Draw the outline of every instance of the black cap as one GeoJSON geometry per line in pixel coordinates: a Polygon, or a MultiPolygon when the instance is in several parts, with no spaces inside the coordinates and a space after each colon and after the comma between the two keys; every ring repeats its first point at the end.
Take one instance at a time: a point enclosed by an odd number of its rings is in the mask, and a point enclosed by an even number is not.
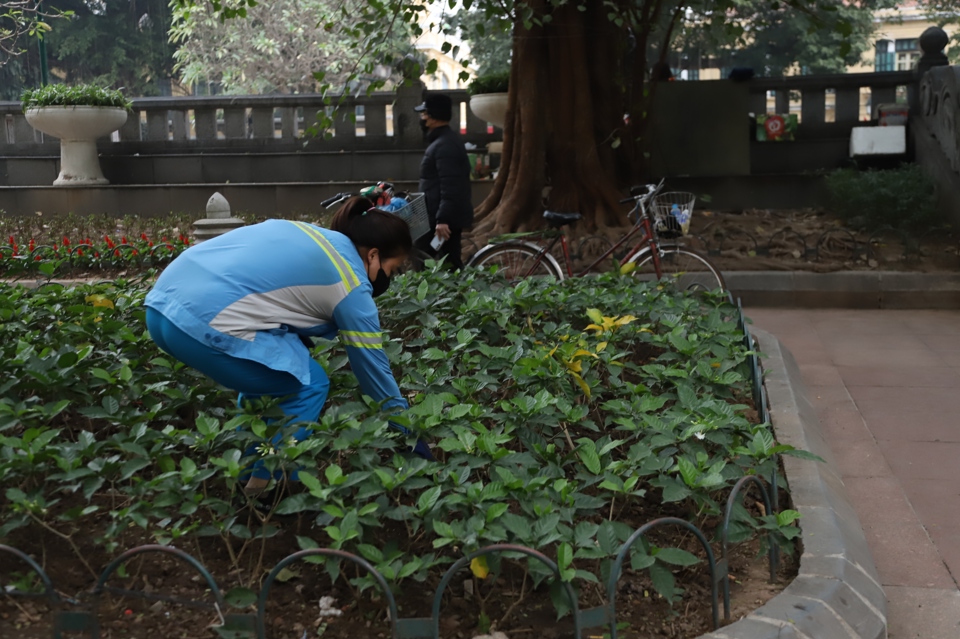
{"type": "Polygon", "coordinates": [[[447,95],[438,93],[434,93],[427,96],[422,104],[417,106],[414,110],[418,112],[426,111],[429,116],[440,121],[450,121],[452,118],[452,99],[447,95]]]}

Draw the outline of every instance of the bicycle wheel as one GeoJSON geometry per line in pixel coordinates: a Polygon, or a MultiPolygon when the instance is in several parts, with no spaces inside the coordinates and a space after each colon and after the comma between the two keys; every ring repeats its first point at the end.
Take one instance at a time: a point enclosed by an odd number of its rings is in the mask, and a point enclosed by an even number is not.
{"type": "MultiPolygon", "coordinates": [[[[662,273],[661,281],[669,281],[679,289],[685,291],[701,291],[726,290],[725,282],[721,273],[707,258],[692,250],[678,245],[661,245],[660,265],[662,273]]],[[[637,265],[633,273],[637,278],[656,281],[657,277],[653,261],[653,255],[650,250],[643,250],[630,260],[637,265]]]]}
{"type": "Polygon", "coordinates": [[[541,255],[541,250],[537,247],[525,243],[507,242],[487,246],[472,257],[468,265],[475,267],[488,268],[492,266],[498,266],[498,273],[502,274],[510,283],[515,283],[525,277],[551,277],[559,280],[563,279],[562,271],[554,258],[548,254],[541,255]]]}

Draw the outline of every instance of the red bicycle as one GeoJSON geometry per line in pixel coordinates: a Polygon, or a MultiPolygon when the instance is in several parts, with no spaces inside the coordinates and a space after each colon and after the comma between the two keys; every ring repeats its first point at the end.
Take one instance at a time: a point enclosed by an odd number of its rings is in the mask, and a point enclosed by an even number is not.
{"type": "Polygon", "coordinates": [[[681,243],[682,236],[687,232],[694,199],[690,194],[660,194],[664,184],[662,180],[658,185],[635,186],[631,190],[632,196],[620,202],[635,204],[627,216],[634,224],[621,238],[581,271],[574,273],[569,245],[564,228],[582,219],[581,213],[545,211],[544,217],[548,225],[546,230],[500,236],[471,257],[467,265],[484,268],[494,266],[512,282],[528,277],[552,277],[558,279],[586,275],[639,234],[638,239],[618,262],[622,271],[629,270],[636,277],[649,280],[669,280],[682,290],[725,290],[725,283],[721,272],[707,257],[681,243]],[[561,245],[565,270],[552,252],[558,241],[561,245]]]}

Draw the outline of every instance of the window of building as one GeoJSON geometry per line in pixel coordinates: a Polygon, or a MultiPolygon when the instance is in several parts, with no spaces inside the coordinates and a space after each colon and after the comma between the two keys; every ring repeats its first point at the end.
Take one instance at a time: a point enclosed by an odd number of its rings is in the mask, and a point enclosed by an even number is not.
{"type": "Polygon", "coordinates": [[[875,59],[874,66],[876,72],[894,71],[895,66],[896,55],[895,48],[895,43],[890,40],[880,40],[876,42],[875,51],[875,59]]]}
{"type": "Polygon", "coordinates": [[[920,52],[919,43],[917,38],[909,39],[897,39],[895,42],[896,64],[896,69],[899,71],[911,70],[913,68],[920,56],[920,52]]]}

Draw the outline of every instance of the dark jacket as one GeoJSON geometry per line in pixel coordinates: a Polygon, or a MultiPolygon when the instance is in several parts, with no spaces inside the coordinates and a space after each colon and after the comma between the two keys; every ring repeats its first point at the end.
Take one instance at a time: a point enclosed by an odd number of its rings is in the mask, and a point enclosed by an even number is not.
{"type": "Polygon", "coordinates": [[[420,166],[419,190],[424,193],[431,224],[441,223],[460,229],[471,227],[473,221],[473,207],[471,194],[470,163],[462,140],[459,135],[447,126],[441,126],[430,131],[427,138],[429,143],[420,166]]]}

